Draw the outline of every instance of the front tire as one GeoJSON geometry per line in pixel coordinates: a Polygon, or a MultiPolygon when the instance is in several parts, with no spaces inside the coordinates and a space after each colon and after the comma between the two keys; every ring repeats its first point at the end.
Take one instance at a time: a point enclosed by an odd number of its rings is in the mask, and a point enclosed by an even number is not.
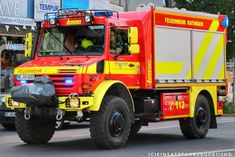
{"type": "Polygon", "coordinates": [[[180,124],[181,131],[185,137],[191,139],[195,139],[204,138],[208,132],[210,125],[211,117],[211,113],[208,101],[206,97],[202,95],[199,95],[197,99],[194,114],[194,118],[181,119],[179,120],[180,124]]]}
{"type": "Polygon", "coordinates": [[[32,117],[28,120],[27,121],[24,117],[24,112],[20,111],[17,111],[16,114],[16,130],[21,140],[29,144],[36,144],[47,143],[52,137],[54,133],[55,129],[55,120],[48,119],[31,116],[32,117]]]}
{"type": "Polygon", "coordinates": [[[127,104],[122,98],[115,96],[106,96],[103,101],[100,110],[97,112],[93,112],[91,116],[90,129],[91,136],[95,142],[98,147],[108,149],[112,149],[119,148],[125,145],[129,135],[131,123],[131,115],[130,110],[127,104]]]}

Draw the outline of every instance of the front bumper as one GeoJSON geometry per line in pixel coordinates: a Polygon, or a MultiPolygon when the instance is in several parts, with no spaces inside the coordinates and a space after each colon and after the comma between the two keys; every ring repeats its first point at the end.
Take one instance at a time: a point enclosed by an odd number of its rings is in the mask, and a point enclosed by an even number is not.
{"type": "MultiPolygon", "coordinates": [[[[78,100],[78,105],[76,107],[72,107],[70,103],[70,97],[58,97],[59,102],[58,107],[60,109],[66,111],[81,111],[86,108],[88,108],[94,104],[94,98],[90,96],[79,96],[81,97],[76,97],[78,100]]],[[[27,105],[26,104],[13,101],[11,97],[10,96],[6,96],[5,98],[5,102],[6,106],[12,110],[17,109],[23,109],[27,107],[27,105]]]]}
{"type": "Polygon", "coordinates": [[[14,124],[15,122],[15,110],[11,110],[11,109],[6,107],[5,103],[2,103],[1,101],[0,108],[0,123],[14,124]]]}

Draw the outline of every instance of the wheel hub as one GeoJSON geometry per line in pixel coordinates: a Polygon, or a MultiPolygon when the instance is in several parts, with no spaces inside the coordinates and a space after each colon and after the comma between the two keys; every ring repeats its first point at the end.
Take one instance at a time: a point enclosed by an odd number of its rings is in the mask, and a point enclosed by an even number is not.
{"type": "Polygon", "coordinates": [[[207,113],[206,110],[201,107],[200,107],[197,112],[197,119],[196,117],[197,121],[197,125],[199,128],[203,128],[205,126],[207,117],[207,113]]]}
{"type": "Polygon", "coordinates": [[[122,133],[124,126],[124,118],[123,114],[118,111],[114,111],[111,116],[109,126],[110,131],[111,135],[115,137],[120,135],[122,133]]]}

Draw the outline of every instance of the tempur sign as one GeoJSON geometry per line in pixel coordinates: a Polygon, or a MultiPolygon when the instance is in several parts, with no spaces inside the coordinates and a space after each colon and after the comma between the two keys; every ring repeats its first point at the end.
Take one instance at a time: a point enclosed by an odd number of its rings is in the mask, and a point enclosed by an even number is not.
{"type": "Polygon", "coordinates": [[[58,10],[60,7],[60,0],[35,0],[34,3],[34,18],[39,20],[43,20],[44,18],[45,13],[58,11],[58,10]]]}

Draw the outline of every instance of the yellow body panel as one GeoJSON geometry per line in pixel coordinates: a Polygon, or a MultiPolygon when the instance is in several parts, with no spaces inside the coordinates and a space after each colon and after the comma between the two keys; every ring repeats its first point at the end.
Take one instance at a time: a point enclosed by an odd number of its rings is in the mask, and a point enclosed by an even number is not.
{"type": "Polygon", "coordinates": [[[190,112],[189,116],[192,117],[194,117],[194,113],[196,101],[198,96],[201,91],[205,90],[209,92],[212,98],[214,107],[215,115],[217,115],[217,86],[191,86],[191,90],[189,91],[190,101],[190,109],[189,113],[190,112]]]}
{"type": "MultiPolygon", "coordinates": [[[[66,104],[64,103],[59,104],[59,108],[66,111],[81,111],[86,108],[91,107],[89,106],[93,105],[94,101],[93,102],[93,97],[78,97],[78,98],[80,101],[80,107],[78,108],[70,108],[66,107],[66,104]],[[88,104],[86,105],[83,104],[83,102],[88,102],[88,104]]],[[[59,97],[59,99],[61,102],[65,102],[68,97],[59,97]]]]}
{"type": "MultiPolygon", "coordinates": [[[[110,80],[109,80],[102,82],[95,90],[93,95],[94,99],[94,103],[89,109],[89,110],[94,111],[99,111],[102,101],[107,91],[112,85],[116,83],[120,83],[124,85],[125,86],[122,82],[118,81],[110,80]]],[[[132,99],[132,103],[133,105],[133,101],[132,99]]],[[[128,91],[129,93],[129,90],[128,91]]]]}
{"type": "Polygon", "coordinates": [[[139,74],[140,64],[139,62],[134,62],[118,61],[110,61],[109,63],[111,71],[110,69],[110,73],[113,74],[130,74],[128,75],[135,74],[139,74]],[[128,65],[132,64],[133,66],[131,67],[128,65]]]}
{"type": "Polygon", "coordinates": [[[177,74],[181,73],[181,71],[183,67],[184,62],[156,62],[155,67],[157,75],[158,74],[177,74]],[[175,68],[172,68],[173,67],[175,68]]]}

